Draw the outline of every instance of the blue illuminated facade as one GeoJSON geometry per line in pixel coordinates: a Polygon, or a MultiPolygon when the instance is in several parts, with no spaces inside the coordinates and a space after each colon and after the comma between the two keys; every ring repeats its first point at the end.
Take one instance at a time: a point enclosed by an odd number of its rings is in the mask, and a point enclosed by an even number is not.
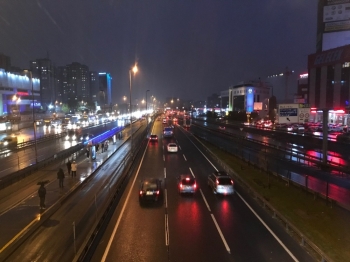
{"type": "Polygon", "coordinates": [[[32,112],[33,103],[32,88],[34,92],[34,108],[41,108],[40,99],[40,80],[36,78],[33,78],[33,87],[30,78],[30,72],[24,69],[21,73],[8,72],[0,68],[0,115],[5,114],[9,114],[15,112],[32,112]]]}
{"type": "Polygon", "coordinates": [[[252,81],[247,83],[243,82],[237,85],[233,86],[229,88],[229,111],[244,111],[250,113],[254,111],[263,110],[267,110],[268,106],[268,102],[270,97],[270,87],[267,82],[256,81],[256,82],[252,81]],[[256,108],[258,104],[261,105],[261,109],[256,108]]]}

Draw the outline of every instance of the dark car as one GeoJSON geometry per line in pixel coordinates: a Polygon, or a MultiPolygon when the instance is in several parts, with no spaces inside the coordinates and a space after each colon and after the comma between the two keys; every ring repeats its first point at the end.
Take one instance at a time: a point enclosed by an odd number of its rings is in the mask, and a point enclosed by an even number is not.
{"type": "Polygon", "coordinates": [[[197,186],[195,179],[195,178],[190,175],[180,175],[178,178],[178,190],[180,194],[185,193],[189,193],[193,194],[196,192],[197,186]]]}
{"type": "Polygon", "coordinates": [[[85,133],[87,134],[83,134],[80,138],[81,143],[82,142],[86,142],[90,140],[94,137],[94,135],[90,133],[85,133]]]}
{"type": "Polygon", "coordinates": [[[159,179],[155,178],[146,178],[148,179],[144,179],[141,183],[139,193],[139,201],[141,202],[150,201],[154,202],[158,201],[160,195],[161,187],[161,182],[159,179]]]}
{"type": "Polygon", "coordinates": [[[150,137],[150,142],[157,142],[158,140],[158,136],[153,134],[151,134],[150,137]]]}

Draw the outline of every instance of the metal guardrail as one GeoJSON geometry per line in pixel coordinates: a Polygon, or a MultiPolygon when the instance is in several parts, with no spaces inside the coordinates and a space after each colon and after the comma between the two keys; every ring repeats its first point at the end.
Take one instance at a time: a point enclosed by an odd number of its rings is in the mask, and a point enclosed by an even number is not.
{"type": "MultiPolygon", "coordinates": [[[[308,238],[294,225],[286,218],[280,213],[269,203],[265,199],[265,198],[258,193],[248,184],[233,170],[225,163],[220,159],[209,149],[198,139],[197,140],[203,147],[220,166],[229,174],[234,178],[235,182],[244,188],[246,192],[253,196],[254,199],[264,207],[264,209],[272,215],[272,217],[278,220],[283,224],[286,231],[292,236],[298,240],[301,246],[317,255],[318,258],[323,262],[332,262],[332,260],[317,246],[308,238]]],[[[282,180],[285,178],[281,176],[282,180]]],[[[279,174],[273,174],[277,176],[279,174]]],[[[242,159],[246,161],[246,159],[242,159]]]]}

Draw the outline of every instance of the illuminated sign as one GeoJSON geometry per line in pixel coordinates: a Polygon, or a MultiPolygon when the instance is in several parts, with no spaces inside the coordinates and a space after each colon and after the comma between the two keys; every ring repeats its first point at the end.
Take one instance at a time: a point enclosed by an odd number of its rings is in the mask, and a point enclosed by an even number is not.
{"type": "Polygon", "coordinates": [[[28,92],[17,92],[16,95],[23,96],[28,96],[29,95],[28,92]]]}

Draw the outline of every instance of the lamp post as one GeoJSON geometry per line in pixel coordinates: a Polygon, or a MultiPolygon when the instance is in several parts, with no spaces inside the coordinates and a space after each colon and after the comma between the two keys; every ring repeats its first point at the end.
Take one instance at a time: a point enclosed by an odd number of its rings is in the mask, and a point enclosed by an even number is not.
{"type": "Polygon", "coordinates": [[[32,95],[32,110],[33,126],[34,134],[34,138],[35,144],[34,142],[35,148],[35,157],[36,163],[38,163],[37,152],[37,147],[36,130],[36,125],[34,109],[34,93],[33,80],[32,71],[29,71],[30,73],[31,87],[32,91],[31,89],[32,95]]]}
{"type": "Polygon", "coordinates": [[[147,108],[148,110],[147,105],[147,92],[151,91],[150,90],[146,90],[146,99],[145,97],[146,101],[146,128],[148,131],[148,115],[147,108]]]}
{"type": "Polygon", "coordinates": [[[133,143],[133,139],[132,122],[132,106],[131,101],[132,101],[131,97],[132,93],[132,73],[133,71],[134,75],[136,74],[138,70],[137,66],[136,64],[133,68],[129,69],[129,86],[130,90],[129,91],[130,109],[130,121],[131,139],[131,156],[133,157],[132,151],[133,143]]]}

